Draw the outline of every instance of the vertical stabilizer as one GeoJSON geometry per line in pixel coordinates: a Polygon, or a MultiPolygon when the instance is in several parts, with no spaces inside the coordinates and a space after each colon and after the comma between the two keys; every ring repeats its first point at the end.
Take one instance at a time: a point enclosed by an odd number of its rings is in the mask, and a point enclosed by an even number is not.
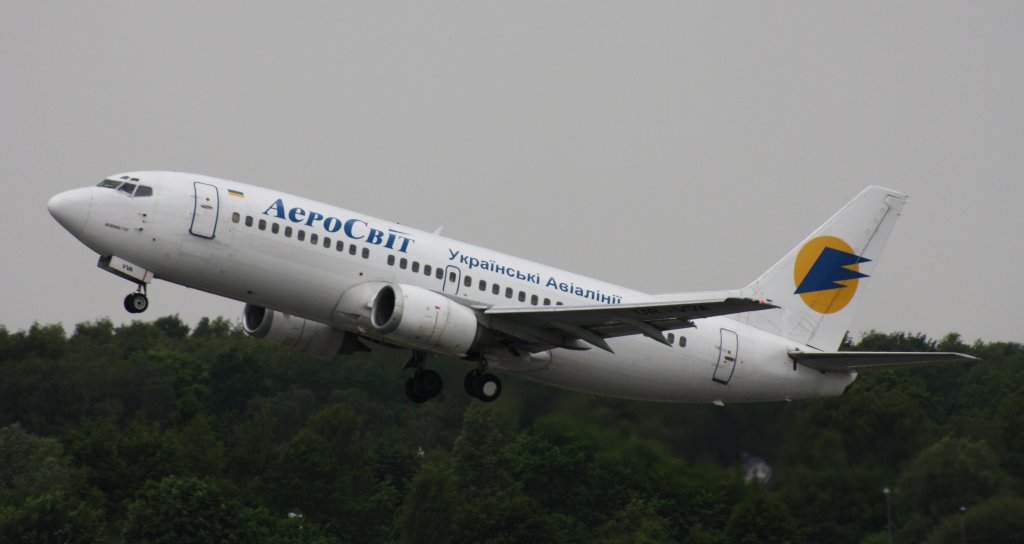
{"type": "Polygon", "coordinates": [[[821,350],[833,351],[838,348],[850,324],[855,310],[908,196],[889,189],[873,186],[862,192],[760,277],[742,290],[743,296],[769,301],[780,309],[736,315],[739,320],[761,329],[821,350]]]}

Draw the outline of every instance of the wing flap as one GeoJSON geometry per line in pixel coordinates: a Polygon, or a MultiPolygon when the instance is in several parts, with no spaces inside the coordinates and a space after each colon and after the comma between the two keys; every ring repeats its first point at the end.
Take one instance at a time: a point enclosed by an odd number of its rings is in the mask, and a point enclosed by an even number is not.
{"type": "Polygon", "coordinates": [[[814,352],[790,351],[789,356],[796,362],[821,371],[854,371],[877,370],[922,366],[951,362],[967,362],[978,361],[978,358],[966,354],[945,352],[814,352]]]}
{"type": "Polygon", "coordinates": [[[610,305],[521,307],[491,307],[482,310],[485,317],[490,319],[496,329],[536,331],[530,339],[560,337],[564,343],[552,342],[552,347],[568,347],[580,341],[612,352],[605,339],[640,334],[665,344],[669,343],[663,332],[694,326],[693,320],[715,316],[770,309],[776,307],[763,301],[734,297],[728,292],[714,298],[703,292],[700,297],[687,298],[684,294],[651,302],[610,305]]]}

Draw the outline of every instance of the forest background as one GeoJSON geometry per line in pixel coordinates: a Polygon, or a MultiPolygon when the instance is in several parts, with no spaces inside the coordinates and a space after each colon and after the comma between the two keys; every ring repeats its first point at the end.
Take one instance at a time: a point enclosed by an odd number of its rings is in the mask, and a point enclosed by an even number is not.
{"type": "Polygon", "coordinates": [[[448,387],[437,400],[414,406],[403,394],[405,352],[389,349],[323,362],[248,338],[229,321],[203,319],[193,328],[173,316],[119,326],[105,320],[81,323],[69,335],[60,325],[36,325],[19,333],[0,328],[0,542],[509,543],[562,543],[887,542],[890,517],[895,542],[1020,542],[1024,533],[1024,345],[1006,342],[964,344],[956,333],[937,340],[910,333],[868,333],[844,349],[961,351],[980,357],[982,362],[863,374],[843,397],[801,402],[726,406],[669,405],[600,398],[506,378],[503,397],[490,406],[471,399],[460,390],[465,364],[432,358],[448,387]],[[762,459],[773,472],[766,482],[746,481],[743,464],[762,459]]]}

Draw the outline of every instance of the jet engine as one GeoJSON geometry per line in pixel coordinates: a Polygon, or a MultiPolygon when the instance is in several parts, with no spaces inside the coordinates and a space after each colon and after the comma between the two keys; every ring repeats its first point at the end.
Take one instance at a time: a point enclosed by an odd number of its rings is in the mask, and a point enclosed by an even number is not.
{"type": "Polygon", "coordinates": [[[465,356],[472,348],[479,338],[481,331],[476,315],[471,309],[442,295],[416,286],[388,283],[379,289],[372,301],[370,320],[374,332],[397,343],[422,349],[457,356],[465,356]]]}
{"type": "Polygon", "coordinates": [[[339,354],[346,343],[347,334],[326,324],[286,314],[247,303],[243,313],[243,327],[246,333],[254,337],[259,338],[323,359],[329,359],[339,354]]]}

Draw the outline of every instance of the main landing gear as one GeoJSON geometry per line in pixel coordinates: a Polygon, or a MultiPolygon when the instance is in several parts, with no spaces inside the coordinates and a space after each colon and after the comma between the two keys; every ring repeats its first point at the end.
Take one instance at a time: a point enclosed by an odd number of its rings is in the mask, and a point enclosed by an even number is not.
{"type": "Polygon", "coordinates": [[[136,314],[144,312],[148,308],[149,302],[146,294],[144,285],[140,285],[139,291],[127,295],[124,300],[124,308],[130,313],[136,314]]]}
{"type": "MultiPolygon", "coordinates": [[[[421,351],[414,351],[411,360],[406,364],[406,368],[414,368],[416,372],[405,382],[405,392],[407,397],[415,403],[420,404],[439,395],[443,388],[443,381],[440,375],[435,371],[425,368],[426,353],[421,351]]],[[[502,389],[501,381],[497,376],[485,372],[486,362],[483,362],[480,368],[469,371],[464,380],[464,387],[467,394],[484,402],[492,402],[500,396],[502,389]]]]}
{"type": "Polygon", "coordinates": [[[500,396],[502,389],[501,381],[497,376],[485,372],[481,369],[475,369],[466,374],[464,381],[464,387],[467,394],[480,400],[487,403],[492,402],[500,396]]]}
{"type": "Polygon", "coordinates": [[[443,380],[437,372],[425,368],[426,352],[415,350],[404,368],[415,368],[415,373],[405,382],[405,392],[407,397],[415,403],[420,404],[439,395],[443,388],[443,380]]]}
{"type": "Polygon", "coordinates": [[[443,388],[443,382],[441,376],[435,371],[427,369],[416,370],[413,376],[406,381],[405,388],[405,392],[408,398],[415,403],[419,404],[424,402],[439,395],[443,388]]]}

